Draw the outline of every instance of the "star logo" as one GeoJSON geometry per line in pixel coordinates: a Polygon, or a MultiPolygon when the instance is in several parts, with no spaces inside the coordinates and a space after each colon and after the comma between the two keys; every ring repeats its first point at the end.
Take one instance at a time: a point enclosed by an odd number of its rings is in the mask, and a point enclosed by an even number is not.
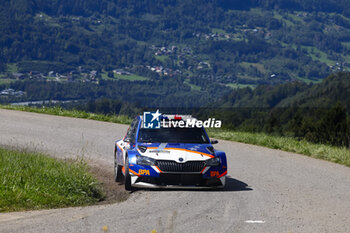
{"type": "Polygon", "coordinates": [[[143,127],[147,129],[160,129],[160,116],[163,115],[159,112],[159,108],[156,112],[144,112],[143,117],[143,127]]]}
{"type": "Polygon", "coordinates": [[[161,114],[160,112],[159,114],[159,108],[155,113],[151,113],[153,117],[151,121],[152,122],[157,119],[158,119],[161,114]]]}

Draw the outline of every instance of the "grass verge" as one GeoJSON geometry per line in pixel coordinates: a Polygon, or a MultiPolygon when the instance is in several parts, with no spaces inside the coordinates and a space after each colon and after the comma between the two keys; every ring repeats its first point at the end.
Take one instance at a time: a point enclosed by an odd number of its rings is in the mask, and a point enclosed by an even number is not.
{"type": "Polygon", "coordinates": [[[52,208],[56,208],[94,204],[106,198],[101,185],[89,172],[87,164],[83,160],[69,161],[60,160],[34,152],[18,151],[0,148],[0,212],[14,211],[34,209],[52,208]]]}
{"type": "MultiPolygon", "coordinates": [[[[207,129],[209,136],[214,138],[227,140],[262,146],[275,149],[302,154],[312,157],[329,161],[345,165],[350,167],[350,149],[335,147],[327,145],[310,143],[310,142],[303,140],[300,141],[296,139],[288,137],[280,137],[269,135],[262,133],[258,133],[238,132],[220,129],[207,129]]],[[[112,116],[100,114],[95,114],[72,110],[64,110],[58,107],[52,108],[38,108],[23,106],[8,106],[0,105],[0,108],[25,111],[72,117],[82,118],[124,124],[130,124],[132,120],[126,116],[112,116]]]]}
{"type": "Polygon", "coordinates": [[[225,130],[208,129],[209,136],[214,138],[227,140],[240,142],[244,143],[257,145],[280,150],[302,154],[312,157],[329,161],[345,165],[350,167],[350,150],[346,148],[343,148],[320,144],[316,144],[303,140],[298,140],[293,138],[287,137],[280,137],[259,133],[237,132],[225,130]]]}
{"type": "Polygon", "coordinates": [[[133,120],[127,116],[123,115],[106,115],[102,114],[88,113],[83,111],[75,110],[67,110],[63,109],[60,107],[40,107],[20,106],[4,105],[0,105],[0,108],[11,110],[14,110],[30,112],[40,113],[52,115],[64,116],[78,118],[88,119],[100,121],[110,122],[124,124],[130,124],[133,120]]]}

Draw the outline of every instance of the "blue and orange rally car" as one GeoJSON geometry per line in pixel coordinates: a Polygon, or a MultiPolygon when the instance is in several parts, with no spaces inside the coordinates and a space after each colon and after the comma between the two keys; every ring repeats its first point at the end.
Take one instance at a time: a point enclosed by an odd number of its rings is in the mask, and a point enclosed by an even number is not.
{"type": "Polygon", "coordinates": [[[196,127],[196,119],[188,115],[164,115],[153,113],[153,119],[147,123],[145,118],[145,114],[137,117],[133,121],[130,126],[125,137],[121,140],[116,141],[115,146],[114,160],[115,182],[124,182],[126,190],[132,190],[138,188],[224,188],[227,174],[227,162],[225,153],[214,149],[212,145],[219,141],[213,140],[211,141],[203,127],[196,127]]]}

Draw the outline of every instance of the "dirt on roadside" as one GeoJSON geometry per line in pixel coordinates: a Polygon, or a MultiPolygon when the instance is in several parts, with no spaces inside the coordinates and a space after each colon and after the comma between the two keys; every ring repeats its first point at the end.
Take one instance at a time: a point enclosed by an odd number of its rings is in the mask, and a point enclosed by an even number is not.
{"type": "Polygon", "coordinates": [[[121,202],[124,201],[129,197],[130,193],[126,191],[123,184],[114,181],[113,167],[106,167],[105,165],[101,165],[94,162],[93,165],[90,161],[89,166],[89,170],[99,181],[102,185],[103,189],[105,193],[105,199],[97,203],[98,204],[109,204],[117,202],[121,202]]]}

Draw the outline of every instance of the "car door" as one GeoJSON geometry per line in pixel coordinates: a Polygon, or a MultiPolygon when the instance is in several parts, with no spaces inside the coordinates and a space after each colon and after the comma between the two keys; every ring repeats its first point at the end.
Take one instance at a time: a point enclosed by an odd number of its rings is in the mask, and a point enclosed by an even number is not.
{"type": "Polygon", "coordinates": [[[118,160],[117,160],[119,164],[125,164],[125,158],[128,150],[133,147],[133,146],[136,142],[136,134],[139,121],[136,117],[131,124],[128,130],[124,139],[118,142],[117,157],[118,160]]]}

